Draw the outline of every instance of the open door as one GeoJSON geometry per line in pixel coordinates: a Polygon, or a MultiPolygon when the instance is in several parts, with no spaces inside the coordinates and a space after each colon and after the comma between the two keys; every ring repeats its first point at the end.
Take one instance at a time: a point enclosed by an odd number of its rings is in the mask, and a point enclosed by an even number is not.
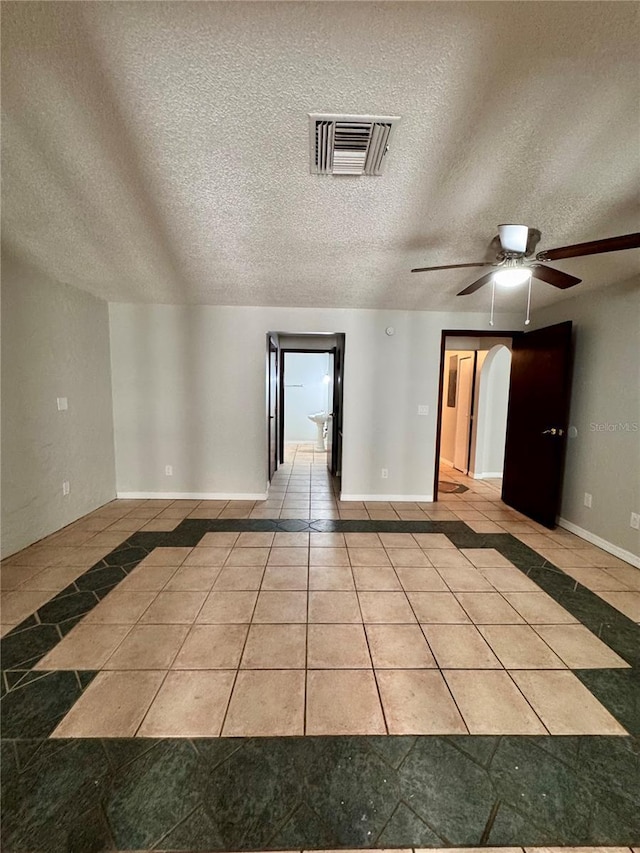
{"type": "Polygon", "coordinates": [[[345,339],[344,334],[336,334],[337,343],[334,350],[333,365],[333,390],[331,416],[328,426],[327,437],[327,466],[333,476],[341,476],[343,413],[343,374],[345,339]]]}
{"type": "Polygon", "coordinates": [[[279,399],[278,354],[278,346],[277,341],[271,333],[268,337],[268,457],[269,481],[271,481],[278,466],[278,403],[279,399]]]}
{"type": "Polygon", "coordinates": [[[455,468],[467,475],[469,468],[469,447],[471,427],[471,413],[475,359],[470,355],[466,357],[460,357],[458,364],[458,380],[454,454],[453,462],[455,468]]]}
{"type": "Polygon", "coordinates": [[[560,502],[571,386],[572,323],[568,321],[560,324],[516,336],[513,340],[512,361],[502,498],[505,503],[548,528],[555,528],[560,502]]]}

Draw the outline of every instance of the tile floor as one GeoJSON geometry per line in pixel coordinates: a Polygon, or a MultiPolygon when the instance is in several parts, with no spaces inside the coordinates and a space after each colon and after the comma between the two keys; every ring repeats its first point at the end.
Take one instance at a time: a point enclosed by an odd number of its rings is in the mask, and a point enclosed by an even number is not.
{"type": "MultiPolygon", "coordinates": [[[[9,731],[20,731],[19,692],[33,696],[25,725],[60,744],[62,757],[70,744],[114,743],[113,749],[160,749],[152,744],[218,744],[263,742],[278,752],[280,743],[297,744],[303,734],[351,744],[384,739],[393,753],[407,754],[400,742],[439,741],[485,743],[541,743],[546,740],[626,743],[637,730],[637,628],[640,617],[640,571],[563,530],[548,531],[502,504],[495,484],[465,480],[469,491],[444,496],[437,504],[343,504],[320,454],[298,445],[277,474],[267,502],[137,500],[113,502],[3,562],[1,570],[3,633],[12,632],[10,656],[21,662],[3,674],[9,731]],[[504,556],[498,543],[507,538],[535,559],[530,570],[504,556]],[[53,709],[44,730],[28,720],[42,718],[43,702],[53,709]],[[21,648],[22,639],[37,633],[44,645],[21,648]],[[580,596],[563,606],[571,583],[580,596]],[[604,614],[589,619],[591,607],[604,614]]],[[[401,803],[376,846],[402,847],[407,838],[438,840],[414,813],[401,803]]],[[[291,816],[291,838],[310,837],[299,817],[291,816]]],[[[490,838],[522,839],[517,829],[492,829],[490,838]]],[[[353,838],[351,824],[335,838],[353,838]]],[[[196,823],[189,831],[214,838],[196,823]]],[[[175,849],[170,833],[160,849],[175,849]]],[[[490,826],[498,812],[487,802],[490,826]]],[[[65,839],[50,849],[71,849],[65,839]]],[[[186,842],[176,849],[206,849],[186,842]]],[[[259,838],[255,821],[247,837],[259,838]]]]}

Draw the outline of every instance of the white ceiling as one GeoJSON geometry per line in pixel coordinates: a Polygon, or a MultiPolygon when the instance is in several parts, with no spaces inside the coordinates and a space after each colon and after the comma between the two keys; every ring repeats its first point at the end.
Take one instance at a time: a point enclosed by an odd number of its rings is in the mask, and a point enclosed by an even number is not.
{"type": "MultiPolygon", "coordinates": [[[[233,305],[319,306],[487,311],[488,289],[458,300],[454,293],[478,277],[475,270],[411,275],[411,267],[483,259],[498,222],[524,222],[543,231],[539,249],[640,230],[638,219],[640,149],[638,4],[625,2],[193,3],[3,2],[3,228],[6,251],[55,278],[112,301],[192,302],[233,305]],[[321,177],[309,175],[308,115],[309,111],[402,115],[384,176],[375,178],[321,177]]],[[[534,306],[627,279],[639,271],[640,250],[558,262],[555,266],[584,278],[583,284],[565,294],[543,283],[535,284],[534,306]]],[[[503,307],[521,305],[524,294],[504,295],[503,307]]]]}

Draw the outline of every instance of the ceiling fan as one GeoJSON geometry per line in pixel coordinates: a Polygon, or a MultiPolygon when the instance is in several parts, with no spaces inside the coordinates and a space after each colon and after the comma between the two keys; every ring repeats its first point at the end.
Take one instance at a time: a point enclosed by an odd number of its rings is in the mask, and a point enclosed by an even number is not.
{"type": "Polygon", "coordinates": [[[498,226],[499,236],[493,244],[498,249],[495,261],[456,264],[411,269],[411,272],[418,272],[475,267],[493,267],[492,271],[484,275],[456,295],[463,296],[473,293],[488,283],[511,286],[530,283],[532,277],[562,289],[567,289],[580,283],[581,279],[559,270],[543,265],[549,261],[591,255],[640,247],[640,233],[624,235],[551,249],[539,252],[533,258],[533,253],[540,238],[540,232],[536,229],[531,229],[524,225],[507,224],[498,226]]]}

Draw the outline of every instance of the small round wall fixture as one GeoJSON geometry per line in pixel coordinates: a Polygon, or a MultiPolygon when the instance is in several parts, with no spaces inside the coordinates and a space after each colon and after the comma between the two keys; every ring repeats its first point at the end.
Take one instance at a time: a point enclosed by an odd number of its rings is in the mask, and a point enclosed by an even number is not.
{"type": "Polygon", "coordinates": [[[395,328],[392,326],[388,326],[385,330],[386,335],[390,337],[394,335],[395,333],[395,328]]]}

